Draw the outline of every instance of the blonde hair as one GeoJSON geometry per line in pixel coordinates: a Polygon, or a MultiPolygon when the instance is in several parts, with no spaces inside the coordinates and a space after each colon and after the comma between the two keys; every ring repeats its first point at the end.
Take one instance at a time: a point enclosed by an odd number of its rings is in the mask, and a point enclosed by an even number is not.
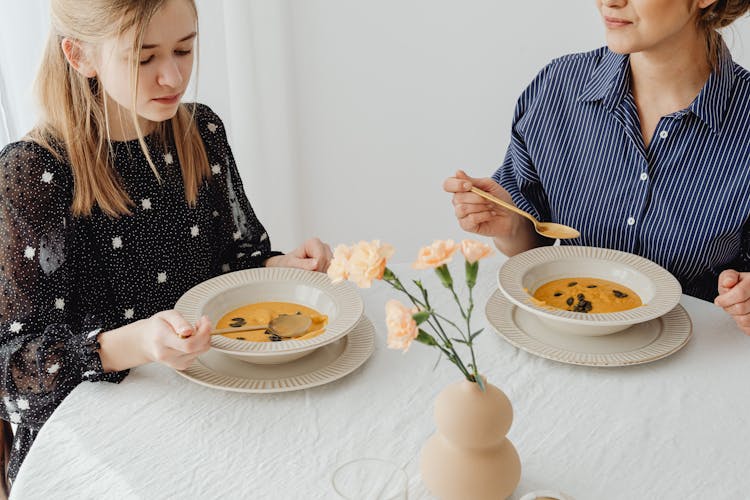
{"type": "MultiPolygon", "coordinates": [[[[64,37],[95,45],[113,36],[117,37],[133,30],[135,35],[131,57],[130,85],[132,98],[131,115],[141,148],[157,179],[161,179],[148,151],[135,109],[141,47],[145,31],[152,17],[167,0],[51,0],[51,28],[41,65],[36,77],[35,88],[41,109],[41,120],[29,134],[29,138],[47,148],[58,158],[62,159],[59,147],[63,147],[73,173],[74,189],[71,211],[75,216],[88,216],[96,204],[107,215],[115,217],[128,214],[134,204],[124,189],[112,162],[113,155],[109,133],[109,119],[104,92],[97,78],[87,78],[74,69],[65,58],[61,44],[64,37]]],[[[182,172],[186,199],[191,205],[195,204],[201,183],[211,175],[205,148],[194,121],[195,108],[181,104],[175,116],[169,120],[182,172]]],[[[168,131],[167,122],[157,124],[156,134],[165,144],[168,131]]],[[[188,0],[193,10],[197,13],[194,0],[188,0]]]]}
{"type": "Polygon", "coordinates": [[[721,42],[721,36],[717,30],[728,26],[747,13],[750,9],[750,0],[718,0],[711,5],[700,11],[698,17],[698,26],[706,32],[707,49],[710,63],[714,68],[718,62],[718,53],[721,42]]]}

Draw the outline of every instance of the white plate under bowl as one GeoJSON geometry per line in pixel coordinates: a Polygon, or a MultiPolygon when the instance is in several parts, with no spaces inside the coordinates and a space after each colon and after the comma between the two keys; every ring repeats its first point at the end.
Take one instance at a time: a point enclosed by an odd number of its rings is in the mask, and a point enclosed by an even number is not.
{"type": "Polygon", "coordinates": [[[370,357],[374,350],[375,329],[369,319],[363,316],[357,326],[344,337],[317,349],[309,355],[292,363],[272,365],[260,365],[242,362],[232,357],[212,349],[197,358],[189,368],[176,372],[193,382],[212,388],[236,392],[257,393],[268,393],[285,392],[309,388],[328,383],[341,378],[354,371],[370,357]]]}
{"type": "Polygon", "coordinates": [[[513,345],[532,354],[552,360],[575,365],[616,367],[646,363],[666,357],[676,352],[686,345],[692,335],[692,324],[689,316],[683,307],[678,304],[672,310],[662,317],[634,325],[620,332],[604,336],[586,336],[572,335],[553,330],[537,316],[507,300],[500,291],[495,291],[488,301],[485,310],[488,320],[500,336],[513,345]]]}
{"type": "Polygon", "coordinates": [[[652,261],[630,253],[604,248],[562,245],[532,249],[512,257],[498,271],[498,286],[507,298],[519,307],[537,316],[552,329],[574,335],[593,336],[610,334],[625,329],[634,324],[649,321],[662,316],[673,309],[679,302],[682,292],[681,285],[673,275],[652,261]],[[534,292],[541,286],[554,280],[570,278],[594,278],[608,280],[625,286],[637,293],[643,302],[642,306],[619,312],[597,314],[573,312],[537,304],[532,299],[534,292]]]}
{"type": "Polygon", "coordinates": [[[193,324],[204,314],[214,326],[222,317],[233,310],[252,303],[274,301],[294,303],[309,307],[329,317],[325,332],[313,338],[302,340],[288,340],[277,342],[257,342],[238,340],[218,335],[212,337],[211,346],[214,350],[233,356],[243,361],[259,364],[272,364],[285,363],[305,356],[317,349],[341,338],[353,329],[363,315],[363,302],[356,287],[350,282],[332,284],[327,274],[297,269],[272,267],[242,270],[215,277],[199,284],[187,291],[177,302],[174,308],[193,324]]]}

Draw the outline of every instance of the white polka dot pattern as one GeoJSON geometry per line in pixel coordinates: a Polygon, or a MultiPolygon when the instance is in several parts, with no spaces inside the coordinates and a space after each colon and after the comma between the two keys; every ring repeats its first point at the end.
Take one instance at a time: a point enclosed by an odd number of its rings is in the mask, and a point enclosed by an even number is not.
{"type": "MultiPolygon", "coordinates": [[[[136,140],[112,143],[114,167],[132,202],[131,214],[115,218],[106,216],[96,205],[88,217],[72,217],[73,176],[69,165],[36,143],[25,141],[8,144],[0,154],[0,363],[4,368],[0,390],[6,405],[0,405],[0,417],[18,424],[9,473],[13,478],[37,431],[67,394],[83,380],[120,382],[128,372],[103,373],[98,352],[98,334],[173,307],[177,299],[192,286],[228,271],[258,267],[272,254],[265,230],[256,217],[246,197],[221,121],[207,106],[195,105],[195,124],[205,144],[212,176],[199,190],[196,205],[186,203],[179,156],[170,132],[164,140],[155,133],[144,138],[163,183],[158,182],[136,140]]],[[[58,150],[64,160],[64,148],[58,150]]]]}

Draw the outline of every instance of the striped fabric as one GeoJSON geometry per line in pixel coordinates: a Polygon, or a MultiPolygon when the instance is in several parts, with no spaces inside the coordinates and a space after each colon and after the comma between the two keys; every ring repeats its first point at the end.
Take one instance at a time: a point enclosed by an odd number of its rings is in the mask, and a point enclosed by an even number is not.
{"type": "Polygon", "coordinates": [[[573,226],[581,232],[580,238],[562,243],[610,248],[639,254],[660,264],[678,277],[685,293],[711,301],[717,294],[717,277],[723,269],[750,270],[750,73],[732,61],[730,51],[723,45],[718,65],[690,107],[661,118],[648,149],[643,144],[636,105],[630,90],[629,56],[614,53],[605,48],[555,59],[541,71],[519,98],[514,116],[511,142],[504,163],[492,177],[510,193],[516,205],[544,220],[573,226]]]}

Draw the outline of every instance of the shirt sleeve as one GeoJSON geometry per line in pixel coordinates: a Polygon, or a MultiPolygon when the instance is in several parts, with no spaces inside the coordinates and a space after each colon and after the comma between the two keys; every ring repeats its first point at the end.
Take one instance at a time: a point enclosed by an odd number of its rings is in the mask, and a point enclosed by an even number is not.
{"type": "MultiPolygon", "coordinates": [[[[739,272],[750,272],[750,219],[744,222],[741,234],[741,243],[740,253],[727,269],[733,269],[739,272]]],[[[716,283],[716,284],[718,288],[718,283],[716,283]]]]}
{"type": "Polygon", "coordinates": [[[70,190],[60,163],[50,152],[35,143],[22,142],[9,145],[0,154],[0,274],[0,394],[4,404],[0,405],[0,418],[37,430],[66,396],[81,382],[103,380],[119,382],[128,372],[104,373],[98,351],[98,336],[106,326],[91,316],[86,316],[77,306],[74,266],[69,252],[71,240],[70,190]]]}
{"type": "Polygon", "coordinates": [[[518,99],[513,118],[511,133],[511,140],[503,163],[491,177],[508,191],[517,207],[530,213],[540,220],[545,221],[550,221],[550,211],[548,199],[541,183],[532,157],[529,152],[525,138],[525,131],[530,124],[530,111],[533,107],[536,98],[543,89],[549,66],[547,66],[539,73],[518,99]]]}
{"type": "Polygon", "coordinates": [[[224,230],[220,243],[219,258],[222,272],[226,272],[263,266],[268,258],[283,253],[276,251],[272,251],[269,235],[256,215],[245,193],[236,163],[221,119],[207,106],[198,104],[196,110],[196,121],[200,133],[204,140],[211,165],[213,180],[220,189],[220,195],[223,199],[224,208],[218,212],[224,230]]]}

